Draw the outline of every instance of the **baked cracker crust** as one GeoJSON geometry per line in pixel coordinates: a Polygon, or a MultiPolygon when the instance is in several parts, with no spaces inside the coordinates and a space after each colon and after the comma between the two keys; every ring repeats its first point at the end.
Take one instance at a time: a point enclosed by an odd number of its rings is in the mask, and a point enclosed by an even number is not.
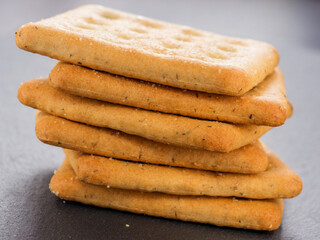
{"type": "Polygon", "coordinates": [[[156,111],[176,114],[203,119],[215,120],[234,123],[276,126],[283,124],[292,111],[291,106],[288,102],[282,73],[280,69],[278,68],[256,87],[240,97],[234,97],[223,95],[205,93],[194,91],[188,91],[180,89],[124,77],[110,74],[105,72],[96,71],[86,68],[71,64],[59,62],[52,70],[49,77],[49,84],[54,87],[72,94],[89,98],[156,111]]]}
{"type": "Polygon", "coordinates": [[[281,224],[283,209],[283,202],[281,199],[275,200],[249,200],[230,198],[225,198],[185,196],[179,196],[160,193],[150,193],[110,188],[85,183],[77,179],[69,163],[66,159],[52,178],[49,186],[51,191],[60,198],[67,200],[80,202],[85,204],[131,212],[135,213],[194,222],[206,223],[221,226],[271,231],[277,229],[281,224]]]}
{"type": "Polygon", "coordinates": [[[56,146],[75,150],[91,154],[127,160],[172,166],[223,172],[250,173],[257,173],[266,170],[268,163],[267,155],[260,141],[245,146],[241,148],[228,153],[224,153],[180,147],[151,141],[144,138],[105,128],[99,128],[71,121],[42,112],[38,111],[36,117],[36,135],[42,142],[56,146]]]}
{"type": "Polygon", "coordinates": [[[240,96],[254,87],[273,72],[279,61],[279,56],[275,48],[268,44],[248,39],[243,39],[228,37],[179,25],[162,22],[135,15],[122,12],[96,5],[87,5],[41,21],[24,25],[16,32],[16,43],[19,48],[63,61],[111,73],[144,80],[180,88],[227,95],[240,96]]]}
{"type": "Polygon", "coordinates": [[[267,126],[245,125],[236,125],[213,121],[194,119],[177,115],[167,114],[144,110],[90,99],[72,95],[66,93],[55,89],[49,86],[47,79],[38,79],[26,82],[21,85],[18,92],[18,99],[25,105],[71,120],[84,123],[90,125],[109,128],[125,132],[129,134],[136,135],[155,141],[178,146],[198,148],[212,151],[229,152],[251,143],[257,140],[266,132],[272,128],[267,126]]]}
{"type": "Polygon", "coordinates": [[[302,182],[298,175],[285,164],[273,153],[267,148],[269,160],[269,165],[266,171],[256,174],[219,173],[217,172],[181,168],[129,162],[108,158],[85,154],[75,151],[65,149],[66,155],[78,178],[90,184],[110,186],[116,188],[141,191],[154,192],[161,192],[169,194],[182,195],[202,195],[222,197],[238,197],[255,199],[293,198],[302,191],[302,182]]]}

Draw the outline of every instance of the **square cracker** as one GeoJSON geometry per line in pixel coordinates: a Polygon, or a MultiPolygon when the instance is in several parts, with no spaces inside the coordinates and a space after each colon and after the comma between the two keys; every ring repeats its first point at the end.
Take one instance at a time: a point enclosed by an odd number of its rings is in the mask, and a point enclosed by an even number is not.
{"type": "Polygon", "coordinates": [[[271,231],[277,229],[281,224],[283,209],[283,202],[281,199],[275,200],[249,200],[230,198],[225,198],[185,196],[179,196],[160,193],[150,193],[135,191],[110,188],[85,183],[77,179],[68,161],[66,159],[52,178],[49,186],[51,191],[57,196],[66,200],[74,201],[106,208],[109,208],[141,214],[187,221],[205,223],[221,226],[259,230],[266,230],[271,231]]]}
{"type": "Polygon", "coordinates": [[[123,77],[93,70],[71,64],[59,62],[52,70],[49,77],[49,84],[54,87],[72,94],[99,100],[167,113],[171,113],[203,119],[215,120],[243,124],[250,124],[276,126],[283,124],[287,117],[291,115],[292,111],[291,106],[286,97],[286,92],[282,73],[280,69],[278,68],[262,82],[256,87],[240,97],[233,97],[224,95],[212,94],[184,90],[123,77]]]}
{"type": "Polygon", "coordinates": [[[222,94],[238,96],[243,94],[251,89],[263,80],[267,75],[271,74],[278,63],[280,57],[274,47],[265,43],[247,39],[232,38],[194,29],[189,27],[162,22],[94,5],[87,5],[48,19],[22,26],[16,33],[16,45],[25,50],[41,54],[60,60],[112,73],[180,88],[222,94]]]}
{"type": "Polygon", "coordinates": [[[65,149],[66,156],[79,179],[91,184],[108,186],[116,188],[141,191],[154,192],[160,192],[177,195],[202,195],[220,197],[239,197],[253,199],[291,198],[296,196],[302,191],[302,182],[298,175],[285,164],[273,153],[268,148],[269,165],[266,171],[256,174],[220,173],[216,172],[164,166],[160,166],[149,164],[136,163],[124,161],[92,155],[84,154],[80,152],[65,149]]]}
{"type": "Polygon", "coordinates": [[[42,112],[37,111],[36,120],[36,135],[42,142],[61,147],[75,150],[91,154],[127,160],[157,164],[206,170],[224,172],[247,173],[257,173],[266,170],[268,163],[267,155],[259,141],[228,153],[213,152],[211,151],[186,148],[151,141],[144,138],[105,128],[99,128],[71,121],[42,112]]]}
{"type": "Polygon", "coordinates": [[[236,125],[213,121],[194,119],[177,115],[167,114],[144,110],[90,99],[68,94],[51,87],[48,83],[47,79],[39,79],[26,82],[21,85],[18,92],[18,99],[24,104],[60,117],[94,126],[110,128],[124,132],[129,134],[136,135],[155,141],[178,146],[198,148],[213,151],[228,152],[239,148],[255,141],[271,128],[266,126],[246,125],[236,125]]]}

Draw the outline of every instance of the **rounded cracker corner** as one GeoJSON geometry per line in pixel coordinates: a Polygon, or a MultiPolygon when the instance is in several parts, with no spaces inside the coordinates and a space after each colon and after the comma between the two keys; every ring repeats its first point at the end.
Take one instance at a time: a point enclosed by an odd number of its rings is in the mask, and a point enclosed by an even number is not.
{"type": "Polygon", "coordinates": [[[292,116],[294,112],[294,108],[292,104],[289,100],[287,100],[286,113],[287,116],[286,117],[287,119],[291,117],[292,116]]]}
{"type": "Polygon", "coordinates": [[[44,120],[40,118],[36,118],[35,131],[36,136],[40,141],[45,143],[46,141],[45,137],[43,137],[47,134],[45,134],[47,129],[47,124],[43,121],[44,120]]]}
{"type": "Polygon", "coordinates": [[[28,83],[26,82],[22,82],[24,83],[21,83],[18,89],[17,95],[17,99],[21,102],[20,103],[24,104],[26,100],[26,96],[25,91],[27,91],[27,88],[26,90],[28,83]]]}
{"type": "Polygon", "coordinates": [[[230,96],[240,97],[253,88],[254,87],[250,85],[251,77],[249,73],[243,69],[239,68],[234,68],[233,71],[234,72],[228,73],[229,77],[231,75],[233,76],[226,79],[229,79],[229,82],[227,83],[229,86],[233,86],[233,93],[227,94],[225,95],[232,95],[230,96]]]}
{"type": "Polygon", "coordinates": [[[27,105],[27,103],[32,92],[34,88],[41,84],[45,81],[45,79],[39,78],[40,79],[36,79],[30,80],[26,82],[21,83],[18,89],[17,97],[20,102],[25,105],[27,105]]]}
{"type": "Polygon", "coordinates": [[[280,198],[280,200],[275,200],[269,207],[264,209],[265,210],[263,216],[263,230],[269,231],[273,231],[279,228],[281,224],[283,215],[283,202],[280,198]]]}
{"type": "Polygon", "coordinates": [[[48,77],[48,81],[49,85],[57,89],[59,89],[63,90],[63,87],[65,83],[64,80],[66,72],[70,71],[70,66],[74,66],[73,65],[63,62],[61,62],[59,61],[50,72],[48,77]],[[69,71],[65,71],[65,68],[69,69],[67,70],[69,71]],[[62,70],[64,71],[61,71],[62,70]]]}
{"type": "Polygon", "coordinates": [[[28,48],[27,44],[28,40],[28,33],[30,28],[30,24],[24,24],[26,25],[22,25],[15,33],[15,40],[16,46],[20,48],[20,49],[24,49],[24,50],[28,48]]]}
{"type": "Polygon", "coordinates": [[[292,183],[294,186],[293,198],[294,197],[296,197],[302,192],[303,188],[303,183],[300,177],[296,174],[292,179],[292,183]]]}

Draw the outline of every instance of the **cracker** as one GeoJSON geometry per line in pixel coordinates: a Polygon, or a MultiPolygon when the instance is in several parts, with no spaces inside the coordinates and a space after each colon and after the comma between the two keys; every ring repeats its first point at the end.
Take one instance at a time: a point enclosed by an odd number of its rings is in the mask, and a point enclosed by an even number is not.
{"type": "Polygon", "coordinates": [[[81,151],[86,153],[127,160],[181,167],[207,170],[225,172],[248,173],[256,173],[265,171],[268,165],[268,159],[262,145],[259,141],[228,153],[224,153],[178,147],[171,145],[154,142],[140,137],[127,134],[110,129],[94,127],[79,123],[74,122],[42,112],[37,111],[36,120],[36,135],[42,142],[61,147],[81,151]]]}
{"type": "Polygon", "coordinates": [[[86,68],[66,63],[59,62],[50,73],[49,84],[58,89],[66,91],[69,93],[94,99],[152,110],[204,119],[216,120],[235,123],[278,126],[284,123],[287,117],[292,111],[291,107],[286,98],[286,94],[282,71],[278,68],[262,82],[256,87],[241,97],[233,97],[222,95],[204,93],[192,91],[186,91],[179,89],[123,77],[103,72],[96,71],[86,68]]]}
{"type": "Polygon", "coordinates": [[[269,164],[268,168],[265,172],[254,174],[220,173],[216,172],[164,166],[160,166],[149,164],[136,163],[124,161],[92,155],[84,154],[80,152],[65,149],[66,155],[78,178],[90,184],[110,186],[115,188],[151,192],[160,192],[177,195],[202,195],[220,197],[238,197],[255,199],[293,198],[302,191],[302,182],[298,175],[286,165],[273,153],[268,149],[269,164]]]}
{"type": "Polygon", "coordinates": [[[85,183],[77,179],[69,163],[65,160],[61,167],[60,167],[52,178],[49,186],[51,191],[60,198],[67,200],[74,201],[106,208],[109,208],[141,214],[187,221],[205,223],[221,226],[259,230],[266,230],[271,231],[277,229],[281,224],[283,209],[283,202],[281,199],[275,200],[249,200],[230,198],[201,197],[187,196],[178,196],[159,193],[147,193],[143,192],[110,188],[85,183]]]}
{"type": "Polygon", "coordinates": [[[248,39],[233,38],[193,29],[189,27],[162,22],[114,10],[100,6],[91,5],[81,7],[54,17],[37,22],[24,25],[16,32],[16,43],[19,48],[51,57],[63,61],[121,75],[180,88],[214,93],[239,96],[250,90],[264,79],[267,75],[271,74],[278,63],[279,56],[275,48],[268,44],[248,39]]]}
{"type": "Polygon", "coordinates": [[[180,146],[191,147],[213,151],[228,152],[239,148],[255,141],[271,128],[266,126],[246,125],[236,125],[219,122],[194,119],[170,114],[166,114],[123,106],[80,97],[68,94],[62,91],[57,90],[49,86],[47,79],[39,79],[26,82],[21,85],[19,89],[18,96],[19,100],[24,104],[63,118],[96,126],[109,128],[140,136],[155,141],[180,146]]]}

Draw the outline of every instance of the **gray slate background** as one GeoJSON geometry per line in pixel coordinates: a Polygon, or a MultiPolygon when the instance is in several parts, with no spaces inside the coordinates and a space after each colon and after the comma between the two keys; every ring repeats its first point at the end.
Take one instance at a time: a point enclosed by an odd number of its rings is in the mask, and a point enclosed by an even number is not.
{"type": "Polygon", "coordinates": [[[168,1],[94,1],[96,3],[162,20],[183,24],[202,29],[233,36],[257,39],[271,43],[279,50],[281,57],[280,65],[284,73],[288,95],[294,106],[295,110],[293,117],[287,121],[285,125],[274,129],[263,137],[264,141],[294,170],[301,176],[304,186],[302,194],[296,198],[285,201],[285,211],[281,228],[274,232],[258,232],[217,227],[201,224],[187,223],[102,209],[69,202],[65,204],[48,191],[48,184],[53,172],[62,161],[63,155],[60,149],[44,145],[37,140],[34,131],[34,119],[35,111],[20,104],[16,98],[17,90],[21,82],[41,76],[47,76],[56,61],[51,59],[19,50],[14,44],[14,33],[21,24],[48,17],[89,2],[90,1],[43,1],[39,0],[25,1],[2,1],[0,2],[1,74],[0,101],[0,239],[180,239],[320,239],[319,175],[320,135],[319,121],[320,113],[320,1],[272,1],[237,0],[215,1],[168,1]],[[124,224],[131,224],[128,229],[124,224]]]}

